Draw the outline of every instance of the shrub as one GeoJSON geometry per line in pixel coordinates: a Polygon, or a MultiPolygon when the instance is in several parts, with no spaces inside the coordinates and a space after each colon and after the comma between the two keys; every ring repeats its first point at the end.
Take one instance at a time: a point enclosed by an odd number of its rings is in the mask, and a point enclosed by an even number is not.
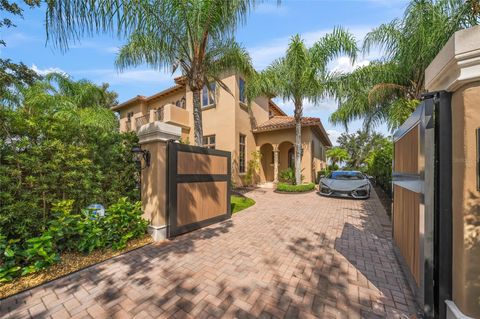
{"type": "Polygon", "coordinates": [[[279,183],[277,186],[277,190],[283,192],[305,192],[313,190],[315,188],[315,184],[314,183],[302,184],[298,185],[294,185],[283,183],[279,183]]]}
{"type": "Polygon", "coordinates": [[[148,222],[142,218],[141,202],[131,203],[125,198],[120,198],[117,202],[108,207],[104,217],[96,216],[90,210],[85,210],[81,213],[76,213],[72,210],[73,200],[63,201],[54,204],[52,209],[55,219],[50,222],[48,227],[41,236],[31,238],[23,241],[19,239],[8,240],[6,236],[0,234],[0,282],[9,281],[16,277],[34,272],[47,267],[59,261],[59,254],[64,251],[73,251],[85,253],[89,253],[96,249],[103,248],[110,248],[117,250],[125,248],[127,242],[131,239],[140,237],[146,233],[148,222]]]}
{"type": "MultiPolygon", "coordinates": [[[[295,169],[291,167],[281,171],[279,174],[279,178],[281,182],[286,183],[291,185],[295,185],[296,181],[295,173],[295,169]]],[[[302,173],[301,178],[302,182],[304,180],[304,176],[302,173]]]]}
{"type": "Polygon", "coordinates": [[[392,167],[393,145],[391,141],[386,140],[373,151],[372,152],[367,160],[367,173],[375,178],[375,182],[391,197],[392,167]]]}

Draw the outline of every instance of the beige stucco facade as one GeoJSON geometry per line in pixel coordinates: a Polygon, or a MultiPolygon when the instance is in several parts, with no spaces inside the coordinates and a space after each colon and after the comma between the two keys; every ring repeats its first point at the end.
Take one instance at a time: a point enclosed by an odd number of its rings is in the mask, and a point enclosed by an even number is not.
{"type": "Polygon", "coordinates": [[[480,126],[480,26],[460,31],[454,34],[426,70],[425,75],[426,88],[430,91],[437,91],[444,90],[452,92],[451,108],[452,122],[452,301],[447,301],[448,309],[447,318],[463,318],[467,316],[473,318],[480,318],[480,189],[477,180],[480,173],[478,166],[479,138],[477,131],[480,126]]]}
{"type": "Polygon", "coordinates": [[[480,81],[463,86],[454,92],[452,99],[452,154],[452,182],[453,186],[452,201],[452,211],[453,215],[452,224],[452,252],[453,256],[452,265],[453,272],[452,289],[453,300],[463,313],[474,318],[480,318],[480,193],[477,188],[477,142],[476,129],[480,127],[480,81]]]}
{"type": "MultiPolygon", "coordinates": [[[[222,81],[228,88],[230,92],[216,85],[214,104],[202,108],[203,137],[214,136],[216,149],[230,151],[232,156],[232,181],[236,186],[278,181],[278,176],[280,172],[288,167],[288,157],[295,140],[295,130],[292,124],[293,119],[289,117],[267,97],[258,97],[249,106],[240,101],[240,84],[241,76],[233,73],[223,76],[222,81]],[[260,152],[262,156],[260,169],[247,178],[249,161],[253,159],[253,152],[260,152]],[[245,148],[244,167],[242,172],[240,164],[242,160],[240,151],[241,137],[245,148]],[[284,125],[280,128],[267,125],[272,120],[281,120],[284,125]],[[269,163],[275,156],[278,151],[278,160],[269,163]],[[269,144],[271,151],[267,150],[269,144]],[[262,127],[261,131],[256,129],[262,127]]],[[[193,95],[191,91],[181,78],[177,78],[175,86],[149,97],[138,96],[112,108],[119,113],[120,127],[121,132],[138,131],[142,125],[158,121],[181,127],[181,143],[193,144],[194,139],[193,120],[193,95]]],[[[325,150],[331,143],[319,119],[309,124],[302,128],[303,155],[302,160],[302,174],[306,183],[315,181],[317,172],[326,166],[325,150]]]]}

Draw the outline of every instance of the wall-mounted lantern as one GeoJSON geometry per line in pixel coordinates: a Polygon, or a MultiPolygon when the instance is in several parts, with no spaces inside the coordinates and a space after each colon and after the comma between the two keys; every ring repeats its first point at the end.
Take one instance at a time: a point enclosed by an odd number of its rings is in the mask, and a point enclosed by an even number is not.
{"type": "Polygon", "coordinates": [[[150,166],[150,161],[151,155],[149,151],[147,150],[142,150],[140,146],[133,146],[131,150],[131,151],[134,155],[134,161],[137,168],[138,169],[143,169],[150,166]],[[142,159],[145,164],[146,165],[142,166],[142,159]]]}

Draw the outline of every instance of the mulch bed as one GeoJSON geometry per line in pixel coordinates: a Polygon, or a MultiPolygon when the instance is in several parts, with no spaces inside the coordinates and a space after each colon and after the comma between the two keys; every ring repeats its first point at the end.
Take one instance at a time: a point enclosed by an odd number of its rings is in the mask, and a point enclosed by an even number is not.
{"type": "Polygon", "coordinates": [[[141,238],[132,240],[128,242],[126,247],[122,250],[117,250],[107,249],[94,251],[90,254],[86,255],[79,253],[68,252],[61,255],[61,262],[60,262],[38,272],[17,278],[10,282],[2,284],[0,284],[0,299],[2,299],[51,281],[88,267],[133,250],[140,248],[153,242],[151,235],[147,235],[141,238]]]}
{"type": "Polygon", "coordinates": [[[375,191],[378,196],[379,199],[387,213],[387,214],[391,219],[392,200],[384,190],[378,185],[374,183],[372,183],[373,186],[375,191]]]}

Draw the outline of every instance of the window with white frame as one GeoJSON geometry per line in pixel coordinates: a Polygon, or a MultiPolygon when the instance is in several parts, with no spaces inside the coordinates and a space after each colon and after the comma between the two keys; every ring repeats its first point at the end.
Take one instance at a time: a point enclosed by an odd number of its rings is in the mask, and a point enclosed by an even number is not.
{"type": "Polygon", "coordinates": [[[203,136],[203,147],[209,148],[211,149],[215,149],[215,135],[209,135],[207,136],[203,136]]]}
{"type": "Polygon", "coordinates": [[[206,85],[203,87],[202,94],[202,108],[206,108],[207,107],[212,106],[215,104],[216,86],[216,82],[212,82],[208,84],[210,89],[209,91],[206,85]]]}
{"type": "Polygon", "coordinates": [[[240,134],[239,137],[239,172],[241,173],[245,173],[246,169],[246,164],[245,166],[246,158],[246,135],[240,134]]]}

